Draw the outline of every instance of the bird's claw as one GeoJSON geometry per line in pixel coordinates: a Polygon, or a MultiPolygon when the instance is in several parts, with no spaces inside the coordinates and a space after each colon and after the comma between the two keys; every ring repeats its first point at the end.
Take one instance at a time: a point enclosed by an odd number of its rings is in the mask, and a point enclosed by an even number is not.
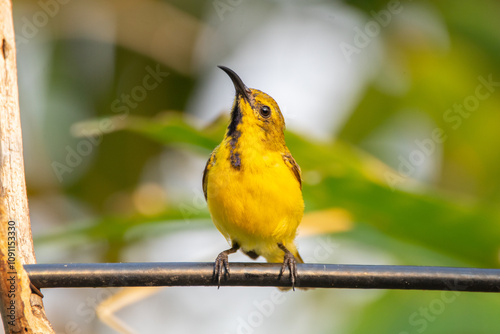
{"type": "Polygon", "coordinates": [[[222,252],[218,255],[215,261],[214,265],[213,280],[217,279],[218,284],[218,288],[220,288],[220,285],[222,276],[224,276],[226,280],[230,275],[229,270],[228,259],[228,255],[236,252],[240,247],[238,243],[234,242],[233,241],[233,246],[229,249],[222,252]]]}
{"type": "Polygon", "coordinates": [[[295,291],[295,284],[298,278],[297,272],[296,261],[296,260],[292,253],[288,252],[286,252],[284,256],[284,260],[281,267],[280,272],[278,279],[281,279],[288,266],[290,273],[289,277],[291,282],[293,291],[295,291]]]}
{"type": "Polygon", "coordinates": [[[226,280],[230,275],[228,261],[228,257],[227,253],[223,252],[221,252],[217,257],[215,261],[214,268],[213,279],[217,279],[218,284],[218,288],[220,288],[220,285],[222,276],[224,276],[226,280]]]}

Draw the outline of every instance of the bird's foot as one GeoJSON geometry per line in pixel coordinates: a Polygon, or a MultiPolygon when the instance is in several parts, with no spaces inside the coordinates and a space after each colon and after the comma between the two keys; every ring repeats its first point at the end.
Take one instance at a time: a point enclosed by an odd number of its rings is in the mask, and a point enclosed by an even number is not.
{"type": "Polygon", "coordinates": [[[278,244],[278,247],[285,252],[284,258],[280,271],[280,275],[279,273],[278,279],[281,279],[288,266],[288,268],[290,272],[289,278],[292,285],[293,292],[294,290],[295,292],[295,284],[298,280],[298,277],[296,265],[296,260],[293,254],[282,244],[278,244]]]}
{"type": "Polygon", "coordinates": [[[228,256],[225,252],[221,252],[217,257],[215,261],[214,268],[213,278],[217,280],[218,284],[218,288],[220,288],[220,285],[222,276],[223,276],[227,279],[230,275],[229,271],[228,260],[228,256]]]}
{"type": "Polygon", "coordinates": [[[234,253],[239,249],[239,245],[235,243],[234,243],[232,248],[231,248],[220,253],[217,257],[214,264],[213,280],[217,279],[218,287],[219,289],[220,287],[221,279],[223,275],[226,280],[230,275],[228,257],[228,255],[234,253]]]}

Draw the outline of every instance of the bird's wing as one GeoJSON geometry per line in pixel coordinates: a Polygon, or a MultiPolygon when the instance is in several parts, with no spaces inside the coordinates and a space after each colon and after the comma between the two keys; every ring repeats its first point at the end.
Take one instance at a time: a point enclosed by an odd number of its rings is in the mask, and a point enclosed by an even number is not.
{"type": "Polygon", "coordinates": [[[293,173],[299,183],[300,187],[302,186],[301,173],[301,171],[299,165],[298,165],[293,157],[290,152],[286,152],[288,153],[282,154],[283,159],[285,163],[290,169],[293,173]]]}
{"type": "Polygon", "coordinates": [[[207,200],[208,179],[208,175],[210,170],[215,163],[215,158],[217,150],[218,147],[214,149],[214,150],[211,154],[210,158],[208,160],[203,173],[202,183],[204,195],[206,200],[207,200]]]}

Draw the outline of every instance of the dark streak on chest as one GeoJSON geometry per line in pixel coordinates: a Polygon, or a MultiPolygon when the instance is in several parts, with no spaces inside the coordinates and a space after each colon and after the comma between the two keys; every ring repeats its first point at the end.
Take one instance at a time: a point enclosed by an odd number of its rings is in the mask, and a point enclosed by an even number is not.
{"type": "Polygon", "coordinates": [[[237,149],[238,140],[241,136],[241,132],[239,131],[235,131],[231,138],[230,143],[229,141],[230,147],[230,160],[231,166],[237,170],[240,170],[241,166],[241,158],[240,154],[237,149]]]}
{"type": "Polygon", "coordinates": [[[231,138],[229,142],[230,148],[230,162],[232,167],[237,170],[240,170],[241,166],[241,158],[240,154],[237,149],[238,143],[241,133],[237,128],[240,123],[242,123],[242,116],[239,105],[237,100],[231,112],[231,120],[228,129],[227,135],[231,138]]]}

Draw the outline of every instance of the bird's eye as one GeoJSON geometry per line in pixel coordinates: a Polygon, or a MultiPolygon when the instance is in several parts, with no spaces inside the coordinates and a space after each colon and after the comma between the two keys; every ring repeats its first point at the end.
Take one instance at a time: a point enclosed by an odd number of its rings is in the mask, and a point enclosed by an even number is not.
{"type": "Polygon", "coordinates": [[[267,118],[271,115],[271,109],[267,106],[262,106],[260,109],[260,113],[262,117],[267,118]]]}

